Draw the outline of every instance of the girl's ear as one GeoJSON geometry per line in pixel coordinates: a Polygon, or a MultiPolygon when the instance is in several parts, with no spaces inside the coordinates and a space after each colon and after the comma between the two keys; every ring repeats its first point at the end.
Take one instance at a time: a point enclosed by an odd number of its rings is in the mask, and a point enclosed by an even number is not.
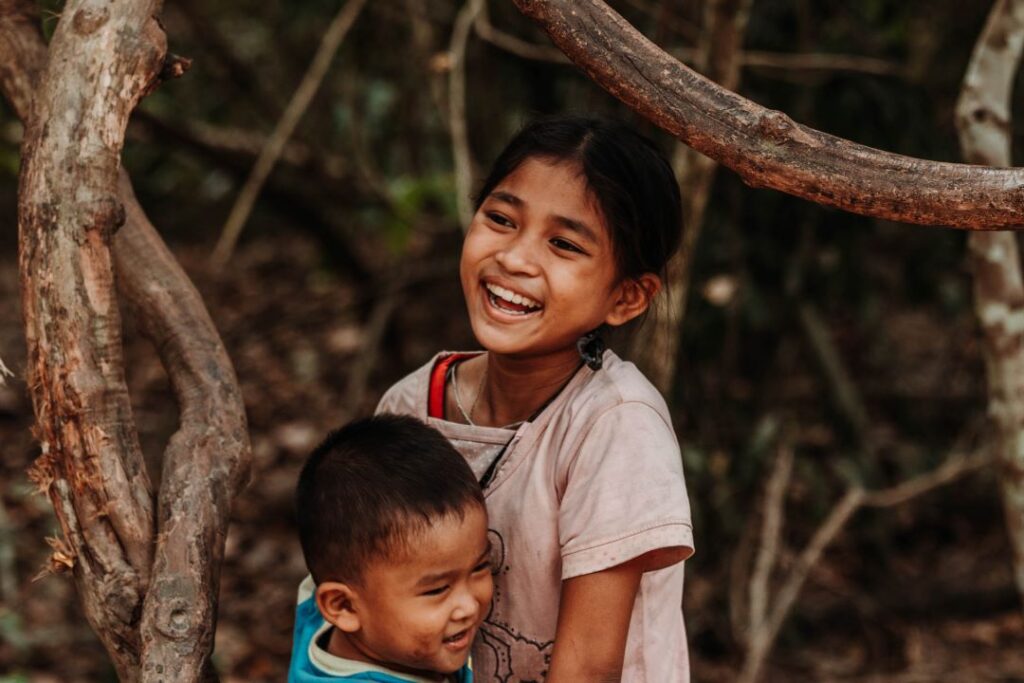
{"type": "Polygon", "coordinates": [[[645,312],[662,287],[661,279],[653,273],[646,273],[638,277],[625,279],[617,287],[614,294],[617,298],[612,309],[606,318],[605,323],[614,326],[621,325],[635,318],[645,312]]]}
{"type": "Polygon", "coordinates": [[[351,585],[339,582],[326,581],[317,586],[315,595],[316,603],[324,619],[340,630],[347,633],[353,633],[359,630],[361,626],[361,613],[358,594],[351,585]]]}

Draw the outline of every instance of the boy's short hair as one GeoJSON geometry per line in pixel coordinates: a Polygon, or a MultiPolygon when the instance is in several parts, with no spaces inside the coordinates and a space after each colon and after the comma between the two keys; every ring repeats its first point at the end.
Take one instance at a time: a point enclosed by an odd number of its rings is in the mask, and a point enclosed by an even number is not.
{"type": "Polygon", "coordinates": [[[461,517],[472,503],[484,507],[483,493],[469,466],[442,434],[413,417],[382,414],[353,422],[333,432],[312,452],[300,475],[296,493],[297,518],[301,545],[308,568],[316,584],[326,580],[358,582],[369,561],[388,557],[406,547],[414,535],[439,519],[453,514],[461,517]]]}

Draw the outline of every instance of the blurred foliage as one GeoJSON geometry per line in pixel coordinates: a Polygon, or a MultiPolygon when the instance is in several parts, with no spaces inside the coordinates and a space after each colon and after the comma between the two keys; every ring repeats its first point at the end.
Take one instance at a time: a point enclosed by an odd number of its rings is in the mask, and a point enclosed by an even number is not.
{"type": "MultiPolygon", "coordinates": [[[[699,545],[690,580],[719,582],[755,513],[765,473],[784,437],[799,454],[789,505],[794,518],[786,538],[800,545],[850,482],[878,488],[932,468],[943,460],[966,423],[985,412],[984,388],[961,232],[890,224],[819,207],[778,193],[747,188],[730,171],[718,170],[697,252],[680,357],[679,379],[670,398],[681,438],[699,545]],[[810,305],[822,319],[869,415],[868,434],[852,433],[839,409],[828,400],[829,383],[814,360],[797,310],[810,305]],[[736,291],[726,302],[707,295],[704,288],[717,277],[736,291]]],[[[447,0],[374,0],[359,18],[247,226],[242,243],[307,236],[325,253],[340,243],[349,244],[372,271],[455,258],[459,242],[448,122],[433,94],[447,91],[446,51],[458,3],[447,0]]],[[[147,98],[130,130],[125,156],[140,198],[168,241],[180,248],[211,249],[238,189],[304,70],[338,2],[187,1],[165,4],[164,21],[172,51],[195,59],[192,70],[147,98]]],[[[850,54],[886,60],[906,73],[889,77],[844,71],[745,68],[740,92],[763,105],[785,111],[804,124],[864,144],[925,159],[958,160],[953,110],[963,72],[990,3],[938,3],[921,0],[755,0],[744,48],[769,52],[850,54]]],[[[570,66],[526,61],[473,37],[467,50],[467,121],[478,178],[520,123],[539,113],[583,112],[626,118],[671,153],[675,142],[600,90],[570,66]]],[[[883,582],[897,549],[940,538],[948,547],[1001,524],[992,478],[969,479],[939,505],[915,507],[916,536],[897,515],[863,514],[840,541],[839,556],[878,560],[846,567],[855,583],[883,582]],[[942,506],[971,511],[963,525],[948,527],[942,506]]],[[[431,317],[412,305],[400,307],[385,342],[389,360],[374,376],[378,392],[438,349],[473,345],[466,326],[432,326],[431,317]]],[[[702,18],[702,3],[625,0],[610,3],[639,29],[666,48],[692,46],[702,18]]],[[[732,648],[723,608],[726,586],[716,582],[691,628],[699,654],[732,648]]],[[[0,122],[0,201],[12,216],[20,128],[7,113],[0,122]]],[[[489,2],[491,23],[525,40],[547,45],[547,38],[506,2],[489,2]]],[[[431,307],[462,311],[456,285],[431,293],[431,307]]],[[[0,636],[18,635],[14,615],[0,613],[0,636]]],[[[47,3],[45,27],[51,32],[59,3],[47,3]]],[[[277,278],[300,277],[285,270],[267,275],[266,288],[277,278]]],[[[1018,116],[1013,143],[1020,150],[1024,124],[1018,116]]],[[[315,274],[327,266],[313,258],[307,267],[315,274]]],[[[327,281],[346,281],[346,272],[336,272],[327,281]]]]}

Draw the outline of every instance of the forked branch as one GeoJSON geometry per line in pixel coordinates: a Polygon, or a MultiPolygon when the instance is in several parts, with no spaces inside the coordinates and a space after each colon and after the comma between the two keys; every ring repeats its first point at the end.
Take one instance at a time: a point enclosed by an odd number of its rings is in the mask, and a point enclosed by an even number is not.
{"type": "MultiPolygon", "coordinates": [[[[176,681],[196,681],[205,676],[213,640],[218,575],[231,501],[248,476],[249,450],[243,403],[231,364],[200,298],[142,211],[118,162],[127,114],[135,102],[108,95],[105,104],[116,110],[117,129],[94,128],[111,146],[99,150],[103,164],[98,179],[117,220],[111,226],[85,221],[85,250],[80,250],[82,224],[71,202],[74,191],[47,196],[50,187],[37,188],[40,181],[69,182],[45,164],[47,146],[38,142],[38,122],[28,121],[47,56],[32,2],[1,0],[0,9],[0,88],[20,118],[29,122],[32,170],[22,202],[37,196],[62,210],[56,216],[68,219],[47,224],[58,233],[40,241],[35,223],[23,222],[22,268],[49,256],[51,273],[29,271],[25,284],[28,333],[37,364],[29,370],[45,452],[35,470],[40,483],[48,489],[64,532],[64,545],[71,553],[80,594],[91,623],[110,653],[123,681],[161,679],[171,670],[176,681]],[[117,392],[123,384],[123,366],[120,360],[120,324],[92,319],[83,324],[80,310],[63,309],[75,336],[44,339],[54,345],[43,347],[38,327],[63,330],[54,318],[55,296],[83,295],[91,307],[100,304],[107,319],[118,312],[110,285],[110,250],[118,273],[118,288],[159,353],[177,396],[181,427],[168,444],[155,523],[152,518],[152,500],[136,450],[137,440],[130,414],[98,438],[99,455],[89,450],[98,442],[70,443],[67,423],[54,431],[51,413],[67,414],[71,372],[52,372],[53,362],[77,353],[75,372],[94,361],[95,325],[110,325],[100,367],[117,392]],[[82,458],[96,457],[103,467],[117,471],[119,460],[138,469],[123,495],[110,479],[89,478],[82,458]],[[148,522],[104,527],[107,516],[90,513],[95,500],[105,501],[105,511],[135,504],[148,510],[148,522]],[[139,569],[130,563],[127,543],[139,533],[139,569]],[[114,457],[120,444],[127,444],[129,453],[114,457]],[[87,253],[78,264],[65,254],[87,253]],[[72,274],[66,277],[52,270],[58,265],[72,274]]],[[[137,40],[147,71],[128,71],[134,64],[115,66],[109,73],[125,73],[142,89],[147,85],[143,73],[160,73],[159,53],[145,48],[163,44],[148,8],[118,24],[127,36],[143,25],[152,43],[137,40]]],[[[54,50],[76,49],[75,38],[92,26],[99,35],[110,15],[72,13],[86,3],[70,3],[64,14],[72,17],[73,36],[54,39],[54,50]]],[[[121,406],[122,396],[92,391],[86,411],[74,411],[79,431],[92,434],[113,399],[121,406]]],[[[66,85],[51,73],[48,88],[59,94],[66,85]]],[[[36,103],[36,112],[53,113],[52,105],[53,98],[36,103]]],[[[50,121],[49,134],[60,138],[59,127],[50,121]]]]}

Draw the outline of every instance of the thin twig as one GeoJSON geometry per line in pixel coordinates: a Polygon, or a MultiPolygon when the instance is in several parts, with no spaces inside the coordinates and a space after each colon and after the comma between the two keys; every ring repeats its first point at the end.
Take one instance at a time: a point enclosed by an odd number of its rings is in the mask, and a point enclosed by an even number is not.
{"type": "Polygon", "coordinates": [[[0,386],[4,386],[6,384],[7,378],[12,378],[16,375],[6,366],[0,357],[0,386]]]}
{"type": "Polygon", "coordinates": [[[434,44],[434,30],[427,9],[426,0],[404,0],[408,19],[411,23],[413,44],[417,65],[424,68],[431,102],[436,110],[439,120],[443,121],[447,119],[447,104],[442,71],[434,66],[433,62],[436,55],[436,50],[434,44]]]}
{"type": "MultiPolygon", "coordinates": [[[[674,18],[668,22],[667,27],[691,42],[698,40],[700,29],[696,24],[678,18],[674,18]]],[[[659,3],[647,2],[640,0],[625,0],[626,4],[633,6],[636,9],[650,16],[661,19],[661,8],[659,3]]]]}
{"type": "Polygon", "coordinates": [[[832,339],[829,331],[814,305],[809,301],[802,301],[797,304],[798,319],[812,353],[816,359],[827,384],[833,403],[846,422],[859,444],[865,447],[869,442],[869,428],[870,422],[867,409],[861,398],[860,393],[832,339]]]}
{"type": "Polygon", "coordinates": [[[858,486],[851,487],[829,513],[798,557],[794,566],[777,592],[766,620],[757,628],[751,629],[744,666],[738,681],[742,683],[752,683],[757,680],[765,659],[776,639],[781,628],[813,567],[817,564],[826,548],[832,543],[846,524],[861,507],[886,508],[902,504],[991,464],[996,459],[990,448],[971,455],[955,454],[935,469],[888,488],[875,491],[866,491],[858,486]]]}
{"type": "Polygon", "coordinates": [[[767,483],[763,508],[761,538],[749,587],[749,625],[747,639],[750,643],[750,635],[760,629],[765,620],[772,572],[777,564],[781,535],[785,517],[784,513],[785,499],[792,473],[794,458],[793,449],[789,443],[782,443],[779,448],[773,470],[767,483]]]}
{"type": "Polygon", "coordinates": [[[857,55],[821,53],[786,53],[759,51],[746,51],[741,54],[740,61],[743,67],[775,70],[798,71],[849,72],[871,75],[907,78],[910,73],[905,65],[877,58],[857,55]]]}
{"type": "Polygon", "coordinates": [[[993,463],[995,459],[991,450],[987,449],[971,455],[956,455],[951,457],[936,469],[892,487],[878,491],[866,493],[861,504],[866,507],[879,508],[893,507],[925,494],[936,488],[951,482],[967,474],[983,468],[993,463]]]}
{"type": "Polygon", "coordinates": [[[354,363],[348,380],[346,394],[348,403],[353,414],[358,411],[366,395],[367,385],[380,357],[380,348],[384,334],[401,298],[402,290],[393,288],[377,301],[364,330],[362,346],[358,360],[354,363]]]}
{"type": "Polygon", "coordinates": [[[772,645],[783,622],[802,587],[811,569],[816,564],[824,550],[833,540],[849,519],[860,506],[864,493],[860,488],[851,488],[832,510],[804,549],[777,595],[767,620],[759,629],[751,632],[746,660],[739,679],[740,683],[752,683],[756,681],[766,656],[772,645]]]}
{"type": "MultiPolygon", "coordinates": [[[[642,357],[644,368],[656,386],[668,395],[676,376],[678,349],[699,238],[717,163],[679,141],[673,155],[672,164],[678,179],[683,198],[683,221],[680,247],[668,265],[667,301],[656,317],[654,331],[642,357]]],[[[690,58],[695,64],[694,68],[726,88],[734,91],[739,87],[741,49],[745,39],[752,1],[726,2],[719,0],[708,0],[704,5],[703,26],[697,49],[690,51],[690,58]]]]}
{"type": "Polygon", "coordinates": [[[8,606],[13,606],[15,601],[18,582],[15,560],[15,535],[3,501],[0,496],[0,602],[8,606]]]}
{"type": "MultiPolygon", "coordinates": [[[[736,56],[742,68],[775,71],[806,72],[843,72],[906,78],[910,75],[905,65],[877,58],[857,55],[820,53],[788,53],[750,50],[741,52],[736,56]]],[[[484,11],[475,20],[474,27],[479,38],[498,48],[524,59],[571,66],[571,60],[557,48],[528,41],[508,33],[494,26],[484,11]]],[[[699,48],[685,47],[669,50],[670,54],[686,64],[695,65],[699,58],[699,48]]]]}
{"type": "Polygon", "coordinates": [[[476,16],[482,11],[484,0],[467,0],[456,17],[449,48],[452,63],[449,78],[449,120],[455,176],[456,199],[460,224],[463,230],[467,230],[473,214],[470,196],[472,192],[473,180],[473,162],[469,143],[466,116],[466,50],[470,33],[476,16]]]}
{"type": "Polygon", "coordinates": [[[331,22],[308,69],[257,160],[231,211],[211,258],[212,267],[218,270],[224,267],[230,259],[238,239],[264,183],[272,170],[284,147],[315,95],[341,43],[365,4],[366,0],[348,0],[331,22]]]}
{"type": "Polygon", "coordinates": [[[485,6],[476,16],[474,23],[474,28],[478,36],[483,40],[505,51],[527,60],[538,61],[568,65],[573,64],[564,53],[555,47],[529,42],[505,32],[493,26],[485,6]]]}

